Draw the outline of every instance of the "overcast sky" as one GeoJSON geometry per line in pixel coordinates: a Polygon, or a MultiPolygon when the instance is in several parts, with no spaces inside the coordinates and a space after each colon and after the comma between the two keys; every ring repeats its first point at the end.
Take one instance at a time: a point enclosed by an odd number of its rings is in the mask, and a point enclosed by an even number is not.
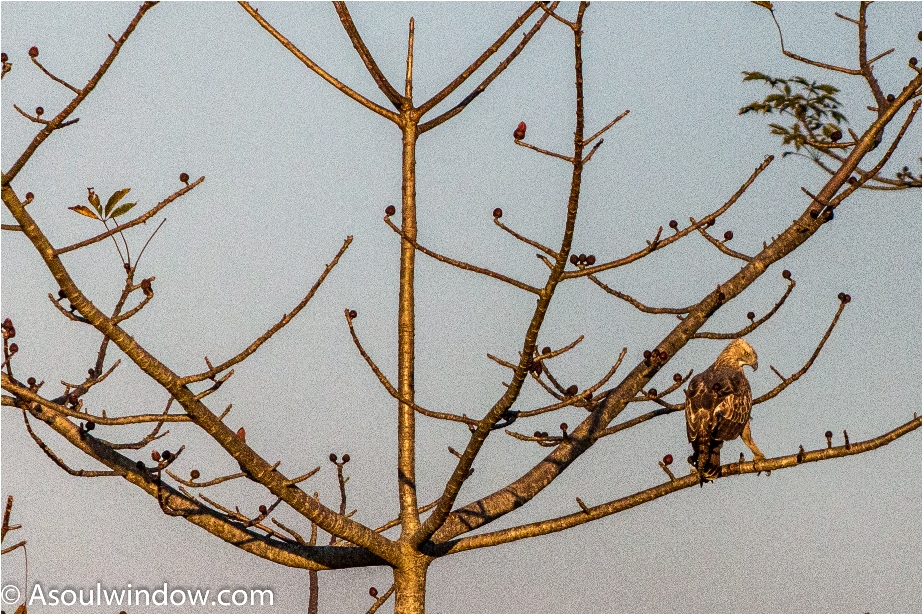
{"type": "MultiPolygon", "coordinates": [[[[102,82],[78,111],[79,123],[51,136],[12,184],[18,194],[36,193],[29,210],[57,246],[98,233],[95,223],[66,209],[84,202],[88,185],[104,196],[126,186],[144,210],[178,189],[181,171],[206,182],[165,210],[166,224],[146,252],[138,277],[155,276],[156,299],[125,328],[171,368],[185,375],[236,353],[296,304],[349,234],[356,239],[312,303],[209,400],[218,411],[233,402],[228,425],[246,428],[253,449],[294,475],[321,464],[323,471],[304,487],[335,506],[336,480],[327,455],[349,453],[349,505],[358,520],[375,527],[395,515],[395,405],[353,348],[342,309],[357,309],[356,330],[385,373],[395,375],[398,240],[380,218],[400,197],[400,135],[393,125],[344,97],[298,62],[234,3],[164,3],[149,11],[102,82]]],[[[872,453],[687,490],[575,530],[439,560],[430,570],[427,605],[430,612],[922,612],[919,602],[920,435],[914,434],[872,453]]],[[[761,117],[736,115],[740,107],[767,94],[761,86],[740,82],[744,69],[814,79],[839,85],[850,125],[861,134],[872,119],[870,94],[860,79],[797,64],[781,55],[770,15],[752,4],[593,4],[586,14],[584,46],[588,132],[630,108],[586,170],[574,249],[606,260],[637,250],[672,218],[684,225],[725,202],[769,153],[778,158],[714,229],[734,231],[733,248],[752,254],[798,216],[826,176],[805,158],[776,156],[783,150],[761,117]]],[[[832,223],[712,318],[707,330],[733,331],[746,324],[745,312],[765,313],[785,289],[780,270],[790,268],[798,286],[777,317],[748,337],[764,367],[749,377],[757,395],[776,385],[770,364],[786,375],[800,368],[827,327],[843,290],[854,298],[813,369],[785,393],[754,409],[753,436],[769,457],[825,446],[824,430],[866,440],[907,421],[920,407],[921,199],[918,192],[861,192],[843,204],[832,223]]],[[[512,130],[526,120],[529,142],[566,153],[573,131],[572,35],[551,20],[510,68],[457,118],[420,138],[418,158],[419,238],[441,252],[538,284],[546,270],[533,252],[492,225],[491,210],[502,206],[506,223],[538,241],[559,244],[569,186],[567,165],[513,145],[512,130]]],[[[306,611],[308,573],[265,562],[159,510],[155,500],[120,479],[75,479],[57,468],[29,439],[17,411],[2,411],[2,495],[15,495],[16,537],[28,539],[29,580],[50,588],[121,587],[273,588],[280,614],[306,611]]],[[[485,353],[516,359],[534,298],[503,284],[443,265],[418,257],[417,398],[426,407],[481,416],[502,393],[506,374],[485,353]]],[[[2,166],[7,170],[36,131],[12,106],[55,113],[72,97],[30,63],[26,51],[37,44],[43,65],[71,83],[83,85],[136,12],[136,3],[2,3],[2,48],[14,66],[2,83],[2,166]]],[[[376,4],[352,5],[353,18],[386,75],[401,89],[408,19],[416,18],[415,97],[421,102],[443,87],[505,29],[524,4],[376,4]]],[[[46,298],[58,289],[25,238],[5,232],[2,243],[2,314],[17,324],[17,375],[35,375],[55,395],[60,380],[79,381],[95,359],[98,335],[61,317],[46,298]]],[[[574,496],[596,505],[664,481],[656,461],[671,452],[681,472],[689,450],[682,416],[675,413],[601,442],[530,504],[490,529],[574,512],[574,496]]],[[[538,343],[560,347],[584,333],[586,341],[554,365],[562,380],[584,387],[599,379],[626,346],[631,366],[675,324],[673,317],[640,314],[583,279],[561,287],[538,343]]],[[[606,273],[603,280],[651,305],[687,306],[739,268],[700,237],[691,237],[633,266],[606,273]]],[[[337,78],[386,106],[328,4],[259,4],[261,14],[337,78]]],[[[856,14],[856,4],[779,4],[776,11],[790,50],[823,61],[856,66],[854,27],[832,13],[856,14]]],[[[885,92],[896,92],[911,76],[905,59],[922,54],[918,5],[885,2],[870,8],[870,54],[897,48],[876,67],[885,92]]],[[[458,501],[465,504],[519,477],[548,450],[495,433],[458,501]]],[[[161,411],[167,396],[125,363],[86,398],[90,410],[112,414],[161,411]]],[[[446,446],[464,447],[467,428],[419,420],[420,502],[435,499],[454,464],[446,446]]],[[[111,308],[122,282],[115,246],[104,242],[65,257],[67,266],[96,305],[111,308]]],[[[321,612],[363,612],[371,603],[367,587],[388,588],[391,572],[382,568],[321,573],[321,612]]],[[[157,449],[187,447],[177,470],[199,469],[205,479],[236,471],[234,462],[190,426],[174,426],[157,449]]],[[[663,389],[675,371],[701,370],[713,361],[724,342],[692,341],[652,384],[663,389]]],[[[266,498],[245,484],[211,488],[210,496],[253,513],[266,498]]],[[[915,124],[886,172],[918,167],[922,130],[915,124]]],[[[520,431],[556,430],[559,421],[579,422],[585,410],[573,409],[527,422],[520,431]]],[[[49,445],[76,468],[97,468],[42,427],[49,445]]],[[[17,553],[3,558],[3,584],[23,585],[23,559],[17,553]]],[[[101,436],[126,441],[143,431],[100,427],[101,436]]],[[[519,410],[546,404],[534,385],[524,393],[519,410]]],[[[152,229],[150,224],[128,236],[135,253],[152,229]]],[[[746,449],[739,440],[723,447],[727,459],[746,449]]],[[[290,509],[278,517],[309,532],[290,509]]],[[[639,403],[624,418],[652,409],[639,403]]],[[[455,105],[473,84],[446,102],[455,105]]]]}

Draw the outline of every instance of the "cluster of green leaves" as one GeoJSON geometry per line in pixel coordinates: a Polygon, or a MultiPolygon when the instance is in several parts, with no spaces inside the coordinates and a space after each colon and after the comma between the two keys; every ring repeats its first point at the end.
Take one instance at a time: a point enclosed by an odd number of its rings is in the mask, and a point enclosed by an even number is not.
{"type": "Polygon", "coordinates": [[[818,141],[821,135],[828,143],[838,141],[842,136],[841,124],[847,123],[847,119],[839,109],[841,105],[834,95],[840,91],[830,84],[822,84],[796,76],[789,79],[774,78],[759,72],[744,72],[744,81],[762,81],[774,90],[760,102],[754,102],[740,109],[739,114],[754,113],[788,115],[796,120],[790,127],[775,123],[769,124],[772,133],[781,136],[783,145],[793,145],[797,151],[806,145],[807,141],[818,141]]]}
{"type": "Polygon", "coordinates": [[[92,209],[84,205],[78,205],[73,207],[69,207],[69,209],[87,217],[103,221],[112,220],[125,214],[133,208],[137,203],[135,202],[118,204],[130,190],[130,188],[121,189],[112,194],[107,201],[105,207],[101,207],[101,202],[99,197],[92,188],[88,188],[88,201],[93,208],[92,209]]]}

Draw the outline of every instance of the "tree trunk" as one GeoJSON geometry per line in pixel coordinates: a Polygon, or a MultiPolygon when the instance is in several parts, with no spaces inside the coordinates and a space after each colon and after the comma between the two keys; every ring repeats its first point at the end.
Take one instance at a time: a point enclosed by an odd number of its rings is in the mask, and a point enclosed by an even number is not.
{"type": "Polygon", "coordinates": [[[395,596],[395,603],[394,614],[424,614],[425,608],[426,577],[430,561],[418,560],[410,562],[407,566],[394,569],[395,596]]]}

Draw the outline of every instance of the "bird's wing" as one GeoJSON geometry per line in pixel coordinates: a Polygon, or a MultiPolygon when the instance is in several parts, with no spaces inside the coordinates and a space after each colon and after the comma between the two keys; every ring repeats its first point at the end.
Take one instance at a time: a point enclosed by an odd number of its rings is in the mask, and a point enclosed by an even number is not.
{"type": "Polygon", "coordinates": [[[718,401],[717,395],[712,392],[710,378],[711,370],[709,369],[693,377],[686,392],[686,403],[685,408],[687,435],[689,442],[695,442],[699,437],[706,436],[709,440],[713,414],[718,401]]]}
{"type": "Polygon", "coordinates": [[[717,416],[715,432],[715,438],[724,441],[736,439],[742,432],[750,418],[752,403],[751,389],[742,369],[724,370],[719,379],[723,385],[722,391],[726,393],[721,399],[715,412],[717,416]]]}

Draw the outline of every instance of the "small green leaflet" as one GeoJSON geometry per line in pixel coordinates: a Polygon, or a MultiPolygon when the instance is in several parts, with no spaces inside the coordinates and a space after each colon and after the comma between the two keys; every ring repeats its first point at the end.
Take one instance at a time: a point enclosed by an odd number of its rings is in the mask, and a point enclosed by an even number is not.
{"type": "Polygon", "coordinates": [[[105,209],[105,217],[109,217],[113,209],[118,202],[129,192],[130,192],[130,188],[126,188],[117,191],[111,195],[107,202],[105,209]]]}
{"type": "Polygon", "coordinates": [[[133,208],[137,203],[133,202],[131,203],[125,203],[117,207],[112,213],[110,217],[112,218],[116,218],[123,215],[133,208]]]}

